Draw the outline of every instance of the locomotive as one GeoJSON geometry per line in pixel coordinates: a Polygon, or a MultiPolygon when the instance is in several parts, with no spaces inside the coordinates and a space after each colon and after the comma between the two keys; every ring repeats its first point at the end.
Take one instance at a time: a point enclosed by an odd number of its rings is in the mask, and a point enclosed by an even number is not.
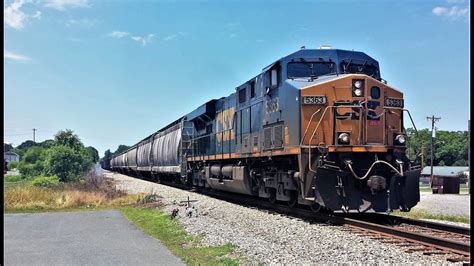
{"type": "Polygon", "coordinates": [[[151,177],[157,181],[166,179],[196,187],[205,188],[266,198],[272,203],[285,202],[291,207],[306,205],[316,212],[322,208],[333,211],[354,212],[389,212],[395,210],[408,211],[419,202],[419,179],[422,167],[418,155],[410,161],[407,156],[407,137],[403,122],[407,116],[416,130],[408,110],[404,108],[403,92],[389,85],[381,77],[378,62],[363,52],[322,48],[316,49],[302,49],[288,55],[263,68],[262,72],[236,88],[229,96],[210,100],[172,123],[143,139],[123,153],[113,156],[105,167],[113,171],[151,177]]]}

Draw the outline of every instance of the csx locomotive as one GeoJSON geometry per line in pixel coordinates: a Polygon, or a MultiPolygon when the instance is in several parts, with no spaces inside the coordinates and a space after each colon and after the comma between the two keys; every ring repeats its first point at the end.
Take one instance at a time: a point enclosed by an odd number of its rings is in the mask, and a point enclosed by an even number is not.
{"type": "Polygon", "coordinates": [[[403,93],[387,84],[381,77],[378,61],[362,52],[334,49],[302,49],[276,61],[263,69],[261,73],[236,88],[235,92],[226,97],[210,100],[172,123],[142,140],[126,151],[113,157],[106,168],[116,171],[152,177],[157,180],[170,179],[194,186],[267,198],[272,202],[285,202],[291,206],[306,205],[318,212],[322,207],[334,211],[385,212],[395,210],[409,211],[419,200],[419,179],[421,168],[418,158],[410,161],[407,157],[407,138],[404,127],[404,120],[412,117],[404,107],[403,93]]]}

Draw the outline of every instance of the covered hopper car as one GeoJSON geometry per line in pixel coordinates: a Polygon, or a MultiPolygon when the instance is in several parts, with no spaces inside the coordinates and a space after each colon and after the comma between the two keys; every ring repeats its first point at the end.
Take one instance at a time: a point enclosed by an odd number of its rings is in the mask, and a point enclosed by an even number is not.
{"type": "Polygon", "coordinates": [[[142,140],[123,153],[111,158],[109,168],[114,171],[152,177],[156,180],[169,179],[189,185],[266,198],[273,202],[286,202],[291,206],[308,205],[315,211],[325,208],[333,211],[384,212],[396,210],[408,211],[419,202],[419,179],[421,168],[418,156],[411,160],[407,159],[407,137],[405,133],[404,123],[407,118],[412,122],[410,113],[404,107],[403,93],[387,84],[381,77],[378,61],[362,52],[333,49],[301,49],[276,61],[263,69],[261,73],[236,88],[235,92],[226,97],[210,100],[167,126],[142,140]]]}

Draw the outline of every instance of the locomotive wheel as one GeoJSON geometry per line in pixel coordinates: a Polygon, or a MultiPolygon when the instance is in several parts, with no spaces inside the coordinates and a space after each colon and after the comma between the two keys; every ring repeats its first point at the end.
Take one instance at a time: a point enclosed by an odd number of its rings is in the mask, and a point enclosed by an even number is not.
{"type": "Polygon", "coordinates": [[[276,189],[269,189],[269,195],[270,193],[269,201],[271,204],[275,204],[276,202],[276,189]]]}
{"type": "Polygon", "coordinates": [[[314,203],[310,205],[310,209],[314,212],[316,213],[320,211],[321,209],[321,205],[315,202],[314,203]]]}
{"type": "Polygon", "coordinates": [[[189,179],[187,175],[186,176],[182,176],[181,179],[181,183],[185,185],[188,185],[189,181],[189,179]]]}
{"type": "Polygon", "coordinates": [[[295,208],[298,204],[298,195],[297,191],[291,190],[289,192],[290,200],[288,202],[288,206],[291,208],[295,208]]]}

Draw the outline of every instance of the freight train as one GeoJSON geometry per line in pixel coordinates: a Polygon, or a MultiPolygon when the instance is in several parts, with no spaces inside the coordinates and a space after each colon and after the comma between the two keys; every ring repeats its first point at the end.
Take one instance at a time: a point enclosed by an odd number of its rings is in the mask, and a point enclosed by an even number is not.
{"type": "Polygon", "coordinates": [[[419,180],[421,169],[419,155],[409,160],[407,156],[407,137],[404,126],[407,116],[413,124],[409,111],[404,108],[403,93],[382,80],[378,62],[363,52],[322,48],[316,49],[301,49],[282,58],[263,68],[262,72],[235,88],[235,92],[225,97],[211,100],[140,141],[126,151],[111,158],[104,167],[113,171],[149,177],[157,181],[166,179],[192,186],[248,195],[268,199],[271,203],[285,202],[291,207],[306,205],[316,212],[322,208],[333,211],[354,212],[389,212],[395,210],[408,211],[419,202],[419,180]]]}

